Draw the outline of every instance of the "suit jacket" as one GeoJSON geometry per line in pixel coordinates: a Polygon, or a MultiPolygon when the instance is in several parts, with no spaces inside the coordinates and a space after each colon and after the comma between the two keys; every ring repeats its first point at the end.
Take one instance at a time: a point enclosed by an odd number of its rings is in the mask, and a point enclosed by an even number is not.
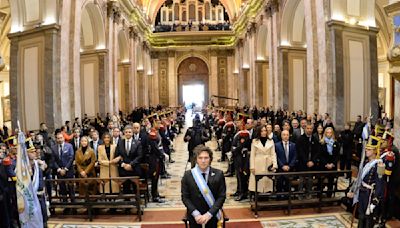
{"type": "Polygon", "coordinates": [[[90,146],[93,150],[95,152],[96,158],[96,162],[98,158],[98,147],[103,144],[103,141],[100,139],[98,139],[97,150],[95,150],[93,141],[90,141],[90,146]]]}
{"type": "Polygon", "coordinates": [[[340,150],[340,146],[338,142],[336,140],[333,145],[333,149],[332,154],[331,156],[328,152],[326,143],[320,144],[320,151],[321,167],[322,169],[326,169],[325,166],[326,164],[330,164],[331,163],[335,166],[333,169],[333,170],[337,170],[337,164],[339,156],[340,150]]]}
{"type": "Polygon", "coordinates": [[[64,141],[64,145],[62,149],[62,153],[60,157],[59,152],[59,144],[57,144],[52,147],[53,157],[53,169],[54,169],[56,173],[58,168],[64,168],[68,169],[68,170],[65,177],[72,178],[74,175],[73,163],[74,159],[74,153],[72,145],[64,141]]]}
{"type": "Polygon", "coordinates": [[[209,212],[214,218],[220,209],[222,209],[223,204],[226,198],[226,188],[224,175],[222,171],[214,168],[210,167],[207,184],[211,191],[215,199],[214,205],[210,208],[203,197],[197,185],[191,172],[191,170],[187,170],[184,175],[181,182],[181,194],[182,200],[187,209],[189,222],[196,223],[192,215],[191,215],[193,211],[198,210],[202,214],[209,212]]]}
{"type": "Polygon", "coordinates": [[[134,170],[134,171],[129,172],[124,169],[119,165],[119,172],[120,176],[139,175],[140,175],[140,162],[141,164],[143,154],[142,153],[142,147],[140,142],[136,140],[132,137],[131,140],[131,144],[129,154],[126,150],[126,139],[119,140],[119,143],[116,150],[116,154],[115,157],[121,156],[122,160],[121,159],[120,164],[124,163],[129,164],[131,165],[134,170]]]}
{"type": "Polygon", "coordinates": [[[78,138],[78,146],[76,146],[75,142],[75,138],[72,138],[71,140],[71,144],[73,147],[74,152],[75,152],[79,149],[80,145],[80,142],[81,138],[78,138]]]}
{"type": "Polygon", "coordinates": [[[286,159],[286,155],[285,153],[283,141],[282,141],[275,144],[275,150],[277,155],[278,169],[280,171],[282,171],[282,167],[285,165],[287,165],[290,167],[290,171],[293,171],[294,167],[295,169],[297,158],[297,154],[296,147],[295,143],[288,141],[289,156],[289,160],[286,159]]]}
{"type": "Polygon", "coordinates": [[[302,134],[304,135],[301,135],[296,144],[298,163],[297,168],[298,166],[298,171],[305,171],[316,170],[320,161],[320,155],[319,151],[320,149],[319,145],[320,145],[318,140],[314,137],[312,136],[311,142],[310,143],[309,139],[306,134],[302,134]],[[307,167],[307,162],[311,160],[314,164],[314,165],[311,169],[307,167]]]}

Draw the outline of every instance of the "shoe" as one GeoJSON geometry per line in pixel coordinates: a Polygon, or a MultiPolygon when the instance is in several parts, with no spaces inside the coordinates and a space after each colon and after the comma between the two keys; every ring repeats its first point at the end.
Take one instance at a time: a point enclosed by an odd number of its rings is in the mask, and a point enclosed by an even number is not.
{"type": "Polygon", "coordinates": [[[152,202],[160,203],[164,203],[166,202],[158,197],[154,197],[156,198],[153,198],[152,202]]]}
{"type": "Polygon", "coordinates": [[[236,192],[232,194],[230,194],[230,196],[235,197],[239,195],[239,194],[240,193],[236,192]]]}
{"type": "Polygon", "coordinates": [[[164,199],[165,197],[166,196],[158,195],[158,198],[164,199]]]}
{"type": "Polygon", "coordinates": [[[233,173],[229,172],[228,172],[223,175],[226,177],[233,177],[233,173]]]}
{"type": "Polygon", "coordinates": [[[245,199],[247,199],[247,196],[245,194],[241,194],[234,200],[237,201],[241,201],[245,199]]]}
{"type": "Polygon", "coordinates": [[[161,179],[170,179],[172,177],[168,175],[163,175],[162,174],[161,179]]]}
{"type": "Polygon", "coordinates": [[[170,159],[169,162],[170,163],[175,163],[175,161],[170,159]]]}

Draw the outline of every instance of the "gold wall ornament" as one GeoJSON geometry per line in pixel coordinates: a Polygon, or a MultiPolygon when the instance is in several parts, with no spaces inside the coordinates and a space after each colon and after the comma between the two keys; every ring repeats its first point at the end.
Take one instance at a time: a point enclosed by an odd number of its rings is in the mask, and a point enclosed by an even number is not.
{"type": "Polygon", "coordinates": [[[6,65],[5,64],[5,63],[2,57],[0,55],[0,71],[4,70],[6,65]]]}

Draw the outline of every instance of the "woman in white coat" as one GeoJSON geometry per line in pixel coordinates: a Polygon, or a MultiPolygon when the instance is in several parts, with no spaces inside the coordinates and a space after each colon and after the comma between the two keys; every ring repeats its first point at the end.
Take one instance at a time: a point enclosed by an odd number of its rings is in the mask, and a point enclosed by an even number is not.
{"type": "MultiPolygon", "coordinates": [[[[255,192],[255,174],[264,174],[276,171],[277,167],[277,160],[275,150],[275,145],[273,139],[273,135],[271,132],[268,136],[267,127],[262,125],[257,131],[257,137],[253,140],[251,148],[250,161],[250,170],[251,172],[249,186],[249,191],[255,192]]],[[[264,177],[258,181],[258,192],[264,193],[273,191],[273,180],[267,177],[264,177]]]]}

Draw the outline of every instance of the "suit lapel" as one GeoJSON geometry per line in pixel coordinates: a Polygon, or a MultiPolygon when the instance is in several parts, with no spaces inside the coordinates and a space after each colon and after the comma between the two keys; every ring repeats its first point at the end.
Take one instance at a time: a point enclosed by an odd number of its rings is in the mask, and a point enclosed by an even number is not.
{"type": "Polygon", "coordinates": [[[215,174],[214,169],[213,169],[210,167],[208,178],[208,180],[207,184],[210,188],[211,185],[209,184],[213,183],[215,176],[215,174]]]}

